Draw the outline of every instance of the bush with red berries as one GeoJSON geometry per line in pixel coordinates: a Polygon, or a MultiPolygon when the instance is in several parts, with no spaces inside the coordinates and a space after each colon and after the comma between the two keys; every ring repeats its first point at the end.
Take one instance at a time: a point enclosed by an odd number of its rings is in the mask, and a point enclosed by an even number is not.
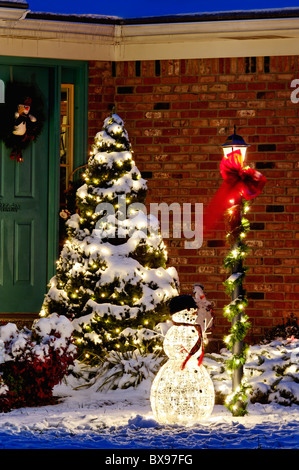
{"type": "Polygon", "coordinates": [[[31,330],[26,328],[19,331],[15,323],[9,323],[4,326],[0,327],[0,411],[8,411],[13,408],[28,406],[37,406],[54,403],[53,390],[54,386],[60,383],[70,365],[74,363],[76,355],[76,348],[72,341],[73,325],[67,318],[54,313],[50,316],[35,321],[31,330]]]}

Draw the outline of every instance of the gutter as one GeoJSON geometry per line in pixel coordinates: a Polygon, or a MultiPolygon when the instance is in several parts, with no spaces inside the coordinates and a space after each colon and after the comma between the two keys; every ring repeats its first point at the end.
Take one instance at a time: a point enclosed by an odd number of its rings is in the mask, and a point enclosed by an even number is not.
{"type": "Polygon", "coordinates": [[[22,2],[14,2],[13,0],[11,1],[0,1],[0,8],[5,8],[22,9],[28,9],[29,7],[28,3],[22,2]]]}
{"type": "Polygon", "coordinates": [[[9,21],[17,21],[24,20],[29,12],[30,11],[24,8],[11,7],[11,5],[10,4],[7,8],[2,6],[2,2],[0,5],[0,20],[9,21]]]}

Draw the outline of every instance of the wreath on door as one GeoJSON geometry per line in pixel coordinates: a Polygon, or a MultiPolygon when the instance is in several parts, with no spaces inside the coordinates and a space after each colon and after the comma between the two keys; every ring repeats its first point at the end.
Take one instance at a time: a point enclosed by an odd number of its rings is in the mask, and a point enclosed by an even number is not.
{"type": "Polygon", "coordinates": [[[42,130],[45,118],[44,113],[44,101],[43,96],[37,86],[29,84],[11,82],[6,85],[5,96],[5,103],[1,104],[0,119],[0,138],[11,151],[9,157],[19,163],[23,161],[23,152],[34,140],[35,142],[42,130]]]}

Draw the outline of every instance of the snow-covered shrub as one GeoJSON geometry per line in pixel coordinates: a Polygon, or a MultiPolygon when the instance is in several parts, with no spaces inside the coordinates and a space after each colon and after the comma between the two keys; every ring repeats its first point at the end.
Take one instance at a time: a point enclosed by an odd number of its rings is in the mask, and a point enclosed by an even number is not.
{"type": "Polygon", "coordinates": [[[21,406],[34,406],[53,402],[53,387],[61,381],[66,372],[69,365],[73,363],[76,353],[76,348],[72,342],[72,335],[73,327],[70,321],[64,316],[60,316],[55,313],[50,316],[35,321],[31,330],[24,328],[21,332],[13,322],[0,327],[0,410],[4,411],[21,406]]]}
{"type": "MultiPolygon", "coordinates": [[[[283,405],[299,404],[299,339],[294,339],[290,340],[274,341],[267,344],[255,345],[249,347],[247,359],[244,368],[244,376],[249,386],[249,400],[253,403],[269,403],[274,402],[283,405]]],[[[219,404],[224,400],[227,395],[231,393],[231,378],[227,372],[224,363],[232,357],[230,351],[223,349],[220,354],[206,354],[203,363],[211,375],[214,385],[217,399],[219,404]]]]}
{"type": "Polygon", "coordinates": [[[103,361],[100,366],[94,369],[93,375],[93,379],[89,381],[87,386],[96,385],[98,391],[105,390],[126,389],[130,387],[136,388],[143,381],[148,379],[153,380],[165,358],[157,353],[148,353],[146,354],[138,350],[133,351],[128,351],[123,353],[115,351],[111,351],[103,361]]]}

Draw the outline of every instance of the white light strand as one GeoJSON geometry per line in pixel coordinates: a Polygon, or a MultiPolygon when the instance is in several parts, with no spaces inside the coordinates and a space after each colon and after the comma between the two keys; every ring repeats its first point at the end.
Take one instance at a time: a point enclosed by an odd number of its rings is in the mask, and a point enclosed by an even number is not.
{"type": "Polygon", "coordinates": [[[198,334],[195,324],[197,316],[195,312],[184,310],[173,315],[173,320],[188,324],[187,326],[181,325],[174,325],[167,332],[164,341],[163,347],[169,359],[161,368],[155,378],[152,385],[150,398],[153,413],[156,420],[162,424],[174,424],[191,425],[210,416],[214,408],[215,395],[213,383],[207,371],[203,365],[198,366],[198,360],[201,350],[189,359],[184,369],[182,369],[182,364],[187,354],[197,342],[198,334]]]}
{"type": "Polygon", "coordinates": [[[151,404],[153,413],[157,421],[162,424],[174,424],[191,425],[209,417],[213,410],[215,397],[213,384],[207,371],[203,365],[198,367],[196,359],[190,359],[187,364],[184,370],[181,370],[182,360],[169,360],[159,371],[153,383],[151,390],[151,404]]]}

